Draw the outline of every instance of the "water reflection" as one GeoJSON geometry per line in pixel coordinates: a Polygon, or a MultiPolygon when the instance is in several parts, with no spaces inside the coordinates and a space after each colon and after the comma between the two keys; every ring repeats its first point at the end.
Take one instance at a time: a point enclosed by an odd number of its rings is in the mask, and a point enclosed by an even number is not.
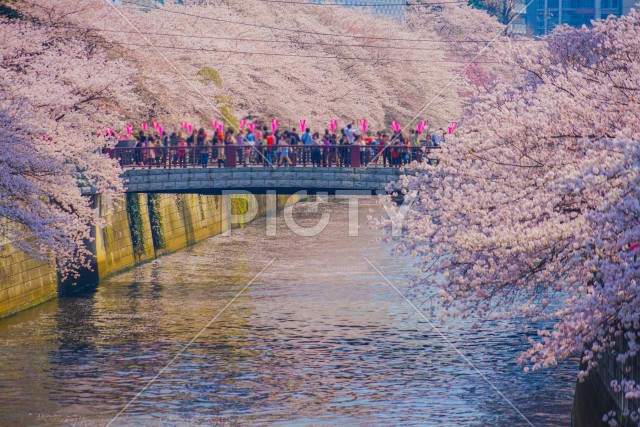
{"type": "MultiPolygon", "coordinates": [[[[366,209],[362,210],[360,237],[348,237],[347,202],[331,202],[332,224],[319,236],[302,239],[279,225],[277,237],[265,237],[265,221],[259,221],[227,237],[216,237],[183,252],[160,259],[101,284],[95,292],[55,301],[0,322],[0,425],[105,425],[161,368],[273,258],[277,261],[118,419],[115,425],[406,425],[435,426],[526,425],[514,410],[481,379],[377,274],[362,258],[367,255],[398,287],[405,287],[411,269],[408,261],[388,256],[388,249],[372,241],[374,234],[366,228],[366,209]]],[[[570,363],[542,373],[525,373],[513,363],[524,344],[513,324],[489,323],[478,332],[459,322],[443,325],[443,331],[535,425],[568,425],[576,366],[570,363]]],[[[309,213],[303,204],[295,209],[300,225],[312,225],[323,212],[309,213]]]]}

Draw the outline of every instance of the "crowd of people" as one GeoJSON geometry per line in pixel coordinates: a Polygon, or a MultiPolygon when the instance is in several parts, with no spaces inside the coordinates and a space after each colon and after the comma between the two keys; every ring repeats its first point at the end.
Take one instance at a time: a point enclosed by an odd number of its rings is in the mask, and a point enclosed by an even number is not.
{"type": "Polygon", "coordinates": [[[338,133],[325,130],[323,134],[306,129],[300,133],[296,129],[271,131],[265,126],[248,129],[244,132],[235,132],[232,128],[224,132],[214,131],[210,137],[203,128],[189,132],[186,137],[182,131],[175,131],[169,134],[150,133],[140,130],[137,136],[135,146],[139,150],[131,150],[127,159],[120,155],[120,161],[133,165],[186,167],[192,165],[207,167],[211,164],[221,167],[227,165],[229,155],[236,156],[234,164],[238,163],[274,166],[292,166],[298,164],[317,166],[350,166],[353,159],[353,147],[358,147],[357,151],[361,165],[372,163],[399,166],[407,164],[413,160],[424,159],[425,147],[437,147],[444,142],[445,133],[436,131],[420,133],[412,129],[407,137],[401,131],[392,133],[378,132],[373,136],[363,136],[354,124],[349,124],[338,133]]]}

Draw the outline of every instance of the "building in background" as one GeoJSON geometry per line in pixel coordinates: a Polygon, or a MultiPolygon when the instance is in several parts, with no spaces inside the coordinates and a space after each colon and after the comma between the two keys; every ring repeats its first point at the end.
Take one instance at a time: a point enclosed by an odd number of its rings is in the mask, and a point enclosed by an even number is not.
{"type": "Polygon", "coordinates": [[[526,10],[526,19],[528,30],[535,35],[542,35],[547,34],[553,30],[557,25],[566,24],[576,27],[584,25],[590,25],[591,20],[604,19],[611,15],[619,16],[628,13],[631,8],[634,7],[635,0],[533,0],[526,10]]]}
{"type": "Polygon", "coordinates": [[[528,29],[527,12],[527,4],[524,2],[527,0],[518,0],[513,2],[509,2],[512,6],[512,10],[509,14],[510,18],[509,24],[507,26],[507,33],[510,34],[526,35],[532,32],[528,29]]]}
{"type": "MultiPolygon", "coordinates": [[[[390,17],[403,21],[405,16],[405,11],[408,5],[408,1],[398,0],[332,0],[336,3],[343,3],[348,7],[354,7],[367,9],[371,9],[374,13],[390,17]]],[[[315,0],[319,3],[323,3],[325,1],[319,0],[315,0]]]]}
{"type": "MultiPolygon", "coordinates": [[[[377,14],[390,17],[399,20],[404,20],[406,7],[409,5],[407,1],[401,0],[332,0],[331,3],[339,3],[343,4],[347,7],[352,7],[362,9],[368,9],[377,14]]],[[[163,4],[165,0],[127,0],[127,3],[135,3],[141,6],[151,7],[155,3],[159,3],[163,4]]],[[[116,4],[123,4],[123,0],[110,0],[116,4]]],[[[311,0],[317,3],[327,3],[325,0],[311,0]]],[[[183,3],[183,0],[178,0],[177,3],[183,3]]]]}

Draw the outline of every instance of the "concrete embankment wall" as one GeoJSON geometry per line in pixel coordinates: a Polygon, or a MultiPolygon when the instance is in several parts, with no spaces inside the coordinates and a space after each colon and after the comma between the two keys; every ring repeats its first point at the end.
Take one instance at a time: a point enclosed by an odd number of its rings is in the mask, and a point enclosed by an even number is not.
{"type": "Polygon", "coordinates": [[[0,248],[0,317],[7,316],[53,298],[57,295],[58,278],[53,264],[40,261],[30,257],[9,243],[5,243],[0,248]]]}
{"type": "MultiPolygon", "coordinates": [[[[612,379],[620,382],[622,378],[633,379],[637,384],[640,380],[640,356],[636,356],[624,362],[618,361],[615,355],[610,353],[605,353],[598,358],[598,366],[592,370],[583,382],[577,382],[572,413],[572,427],[608,426],[607,422],[602,421],[604,415],[611,411],[615,412],[616,426],[621,427],[638,426],[638,420],[634,421],[630,415],[640,410],[640,403],[635,399],[626,399],[624,389],[616,391],[611,386],[612,379]]],[[[627,347],[622,338],[617,338],[617,352],[626,351],[627,347]]]]}
{"type": "Polygon", "coordinates": [[[105,203],[99,196],[94,196],[96,206],[105,222],[104,227],[94,231],[95,241],[91,244],[94,255],[93,271],[84,271],[78,280],[60,283],[53,264],[33,259],[7,242],[0,243],[0,318],[4,317],[54,298],[61,292],[67,292],[116,274],[161,255],[177,251],[220,233],[237,224],[230,224],[231,214],[242,224],[252,219],[247,216],[254,210],[261,217],[267,212],[267,197],[272,197],[272,206],[281,209],[287,202],[295,203],[299,198],[282,195],[233,196],[186,194],[146,194],[130,193],[123,196],[114,203],[105,203]]]}

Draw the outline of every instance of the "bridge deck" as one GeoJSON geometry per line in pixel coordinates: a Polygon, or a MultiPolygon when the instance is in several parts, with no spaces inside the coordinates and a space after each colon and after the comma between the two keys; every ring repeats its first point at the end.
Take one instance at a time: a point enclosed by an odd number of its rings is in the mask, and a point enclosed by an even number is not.
{"type": "Polygon", "coordinates": [[[140,168],[126,170],[123,175],[127,182],[127,192],[156,193],[186,193],[219,194],[226,191],[249,191],[257,194],[272,191],[290,194],[302,190],[312,194],[320,192],[336,193],[369,193],[383,191],[388,183],[397,180],[401,173],[399,168],[375,166],[358,168],[352,167],[269,167],[255,166],[239,168],[204,168],[200,167],[145,169],[140,168]]]}

